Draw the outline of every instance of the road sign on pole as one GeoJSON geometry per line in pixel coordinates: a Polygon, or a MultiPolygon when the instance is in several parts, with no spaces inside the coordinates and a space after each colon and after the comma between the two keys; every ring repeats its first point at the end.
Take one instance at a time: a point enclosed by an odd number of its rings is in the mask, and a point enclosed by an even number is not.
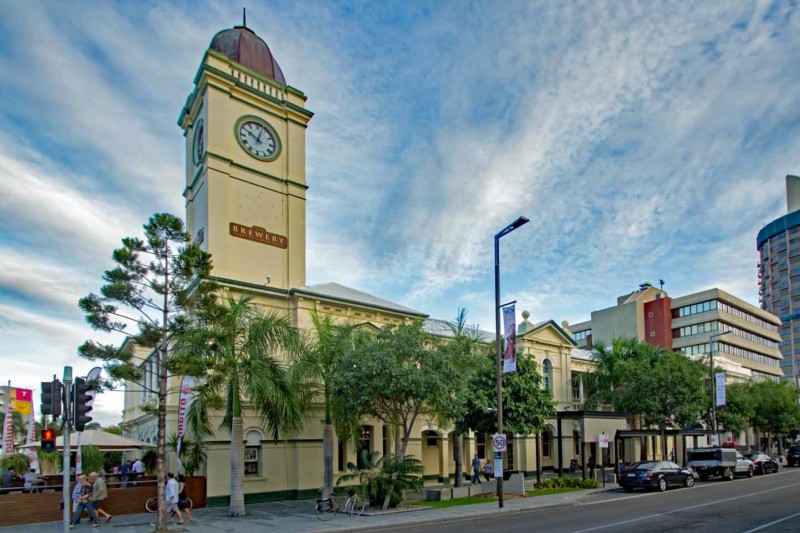
{"type": "Polygon", "coordinates": [[[505,452],[507,448],[506,434],[495,434],[493,437],[493,452],[505,452]]]}
{"type": "Polygon", "coordinates": [[[598,435],[598,443],[600,448],[608,448],[609,446],[609,440],[608,435],[603,433],[598,435]]]}

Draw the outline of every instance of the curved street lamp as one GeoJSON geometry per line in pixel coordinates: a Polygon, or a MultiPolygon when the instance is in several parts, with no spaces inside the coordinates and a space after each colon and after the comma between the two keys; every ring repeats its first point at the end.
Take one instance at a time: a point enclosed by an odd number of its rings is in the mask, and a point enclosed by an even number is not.
{"type": "MultiPolygon", "coordinates": [[[[500,281],[499,242],[502,237],[529,222],[528,218],[521,216],[494,236],[495,284],[495,307],[496,329],[496,369],[497,391],[497,433],[502,435],[503,431],[502,386],[502,366],[501,343],[502,342],[500,320],[500,281]]],[[[504,504],[503,491],[503,475],[501,469],[499,477],[495,471],[499,507],[502,508],[504,504]]]]}

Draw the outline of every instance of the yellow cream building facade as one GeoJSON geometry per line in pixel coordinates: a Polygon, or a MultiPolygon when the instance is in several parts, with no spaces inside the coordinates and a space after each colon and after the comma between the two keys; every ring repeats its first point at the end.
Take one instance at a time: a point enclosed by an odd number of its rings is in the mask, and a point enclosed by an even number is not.
{"type": "MultiPolygon", "coordinates": [[[[297,329],[310,331],[312,309],[339,319],[377,326],[396,325],[423,318],[430,332],[447,335],[443,323],[407,307],[338,284],[306,285],[306,210],[305,133],[313,114],[306,107],[306,96],[288,84],[267,45],[247,27],[235,27],[218,33],[205,53],[194,81],[194,87],[177,120],[186,138],[186,186],[184,191],[187,226],[193,241],[212,254],[214,280],[232,293],[252,295],[256,306],[288,313],[297,329]]],[[[245,493],[248,501],[316,496],[322,483],[322,410],[309,416],[302,432],[273,440],[250,410],[245,408],[245,493]]],[[[583,393],[573,376],[589,370],[592,363],[578,352],[569,331],[552,321],[533,324],[526,313],[518,331],[520,356],[535,358],[559,411],[579,411],[583,393]]],[[[417,424],[407,451],[424,462],[425,478],[432,483],[449,483],[455,469],[452,428],[442,428],[425,419],[417,424]]],[[[126,388],[122,427],[128,436],[155,443],[156,419],[146,406],[154,406],[155,396],[131,382],[126,388]]],[[[206,443],[208,457],[203,472],[208,478],[209,504],[225,504],[229,493],[229,434],[218,430],[206,443]]],[[[536,439],[531,436],[512,436],[505,468],[535,473],[537,462],[536,439]]],[[[379,421],[364,420],[361,447],[388,453],[393,433],[379,421]]],[[[561,465],[580,457],[581,446],[588,446],[596,439],[572,430],[562,437],[561,465]]],[[[466,470],[474,454],[491,458],[490,436],[471,433],[464,439],[463,462],[466,470]]],[[[545,468],[557,468],[557,429],[554,419],[541,439],[541,465],[545,468]]],[[[155,388],[156,360],[146,350],[130,345],[142,360],[146,386],[155,388]]],[[[348,461],[356,462],[356,450],[341,444],[334,454],[334,471],[342,474],[348,461]]],[[[168,436],[177,429],[177,391],[168,397],[168,436]]],[[[170,392],[178,390],[180,377],[170,377],[170,392]]],[[[170,457],[170,468],[176,468],[174,457],[170,457]]]]}

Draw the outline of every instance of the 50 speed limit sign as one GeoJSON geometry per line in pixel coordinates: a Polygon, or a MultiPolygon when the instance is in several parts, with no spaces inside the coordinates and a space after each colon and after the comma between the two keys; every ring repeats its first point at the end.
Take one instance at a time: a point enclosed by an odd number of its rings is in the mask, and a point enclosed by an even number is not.
{"type": "Polygon", "coordinates": [[[493,452],[505,452],[507,448],[507,442],[505,434],[497,434],[493,436],[493,452]]]}

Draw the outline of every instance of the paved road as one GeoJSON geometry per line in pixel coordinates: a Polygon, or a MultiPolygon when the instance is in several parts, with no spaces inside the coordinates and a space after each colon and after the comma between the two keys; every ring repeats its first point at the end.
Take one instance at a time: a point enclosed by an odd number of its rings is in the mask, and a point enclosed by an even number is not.
{"type": "MultiPolygon", "coordinates": [[[[471,531],[500,531],[506,533],[536,530],[540,531],[574,533],[701,531],[754,532],[800,531],[800,470],[786,469],[780,473],[729,482],[719,481],[698,482],[693,488],[670,489],[667,493],[626,493],[622,491],[609,491],[592,495],[569,506],[528,511],[501,513],[488,517],[466,517],[434,525],[438,533],[471,531]]],[[[383,527],[380,531],[405,532],[420,531],[418,526],[383,527]]]]}

